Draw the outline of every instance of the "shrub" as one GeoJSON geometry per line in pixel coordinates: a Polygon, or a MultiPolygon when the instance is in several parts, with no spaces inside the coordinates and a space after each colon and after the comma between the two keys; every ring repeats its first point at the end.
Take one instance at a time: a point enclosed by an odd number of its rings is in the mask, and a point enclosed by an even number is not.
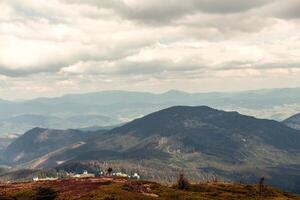
{"type": "Polygon", "coordinates": [[[110,166],[107,170],[107,175],[110,175],[108,176],[112,175],[113,170],[110,166]]]}
{"type": "Polygon", "coordinates": [[[58,196],[57,192],[53,189],[49,187],[40,187],[37,189],[36,200],[53,200],[58,196]]]}
{"type": "Polygon", "coordinates": [[[261,195],[265,193],[267,188],[267,185],[266,187],[265,182],[266,178],[265,177],[261,177],[259,181],[259,192],[261,195]]]}
{"type": "MultiPolygon", "coordinates": [[[[31,200],[35,198],[35,192],[31,190],[22,190],[20,191],[19,191],[15,193],[11,194],[9,198],[7,198],[7,200],[31,200]]],[[[1,200],[2,200],[2,197],[0,197],[1,200]]],[[[4,200],[5,200],[5,198],[3,198],[4,200]]]]}
{"type": "Polygon", "coordinates": [[[181,173],[177,182],[177,188],[181,190],[185,190],[189,189],[190,185],[190,184],[186,178],[185,177],[183,173],[182,174],[181,173]]]}

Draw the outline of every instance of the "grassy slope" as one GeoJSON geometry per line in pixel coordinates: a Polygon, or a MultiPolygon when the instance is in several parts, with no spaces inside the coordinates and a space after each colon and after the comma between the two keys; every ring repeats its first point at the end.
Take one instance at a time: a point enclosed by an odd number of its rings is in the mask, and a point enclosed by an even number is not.
{"type": "Polygon", "coordinates": [[[42,182],[33,182],[13,184],[0,185],[0,199],[8,199],[27,200],[35,198],[37,188],[41,186],[46,187],[50,187],[57,191],[59,195],[57,199],[78,199],[82,200],[95,199],[124,199],[128,200],[133,199],[200,199],[206,200],[213,199],[219,200],[234,199],[256,200],[260,199],[269,200],[283,200],[288,199],[295,200],[300,198],[298,198],[270,187],[268,187],[266,192],[261,196],[259,193],[256,185],[246,185],[226,183],[209,183],[192,185],[189,189],[185,191],[177,189],[173,187],[164,186],[153,182],[141,181],[134,181],[117,178],[93,178],[91,179],[76,179],[42,182]]]}

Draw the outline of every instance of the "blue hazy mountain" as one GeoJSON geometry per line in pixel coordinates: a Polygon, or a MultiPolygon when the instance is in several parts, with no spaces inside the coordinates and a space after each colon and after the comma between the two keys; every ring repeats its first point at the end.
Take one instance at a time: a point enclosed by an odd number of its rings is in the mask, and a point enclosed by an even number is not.
{"type": "Polygon", "coordinates": [[[300,112],[300,88],[292,88],[288,89],[275,89],[225,93],[190,93],[174,90],[158,94],[143,92],[119,91],[105,91],[81,94],[71,94],[53,98],[40,98],[18,102],[0,101],[0,135],[12,133],[21,133],[33,127],[23,125],[22,119],[30,124],[47,128],[83,128],[87,126],[79,123],[77,127],[75,123],[69,122],[64,122],[65,126],[49,126],[46,124],[53,124],[54,119],[80,118],[80,116],[90,116],[89,121],[96,122],[87,124],[90,126],[102,126],[113,125],[122,122],[127,122],[137,117],[143,116],[157,110],[177,105],[187,105],[194,106],[205,105],[226,110],[236,110],[242,113],[262,118],[266,118],[282,120],[296,113],[300,112]],[[19,122],[8,122],[13,118],[19,118],[19,122]],[[46,127],[42,124],[34,122],[45,120],[46,127]],[[103,122],[101,122],[98,116],[103,116],[103,122]],[[33,116],[41,116],[41,119],[37,119],[33,116]],[[96,118],[94,121],[91,116],[96,118]],[[109,120],[104,118],[111,118],[109,120]]]}

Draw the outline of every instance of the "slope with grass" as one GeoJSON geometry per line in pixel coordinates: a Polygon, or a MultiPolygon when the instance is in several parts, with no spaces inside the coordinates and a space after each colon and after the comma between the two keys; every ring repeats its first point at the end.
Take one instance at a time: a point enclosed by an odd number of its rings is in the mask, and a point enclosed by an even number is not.
{"type": "Polygon", "coordinates": [[[86,200],[93,199],[106,200],[111,199],[128,200],[143,199],[147,200],[154,199],[162,199],[166,200],[183,199],[224,200],[238,200],[242,199],[255,200],[259,199],[270,200],[300,200],[295,196],[270,187],[268,187],[261,193],[260,193],[257,185],[247,185],[228,183],[211,183],[191,184],[186,190],[181,190],[174,186],[170,187],[161,185],[154,182],[142,181],[138,181],[116,178],[94,178],[92,179],[74,179],[53,181],[33,182],[0,185],[0,199],[17,200],[34,199],[43,193],[44,197],[53,198],[55,197],[60,200],[65,199],[71,199],[86,200]]]}

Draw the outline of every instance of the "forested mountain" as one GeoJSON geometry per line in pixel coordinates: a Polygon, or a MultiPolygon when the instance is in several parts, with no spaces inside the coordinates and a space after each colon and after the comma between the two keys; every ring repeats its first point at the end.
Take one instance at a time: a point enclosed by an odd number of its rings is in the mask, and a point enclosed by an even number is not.
{"type": "MultiPolygon", "coordinates": [[[[53,152],[44,152],[42,156],[33,160],[27,159],[25,165],[32,168],[49,167],[62,167],[68,164],[79,162],[88,163],[92,161],[113,163],[117,166],[130,166],[136,164],[147,173],[150,178],[154,178],[153,171],[163,182],[175,176],[179,169],[183,169],[194,175],[195,179],[205,176],[218,176],[225,179],[248,182],[255,181],[262,175],[267,176],[272,184],[291,191],[299,190],[300,172],[300,131],[290,128],[279,122],[272,120],[259,119],[234,112],[227,112],[204,106],[193,107],[185,106],[176,106],[156,112],[135,120],[122,126],[100,134],[95,133],[96,137],[91,140],[87,139],[79,145],[75,143],[53,152]]],[[[17,154],[9,158],[17,158],[17,154]]],[[[25,152],[21,148],[18,152],[25,152]]],[[[26,145],[17,145],[18,148],[26,145]]]]}

